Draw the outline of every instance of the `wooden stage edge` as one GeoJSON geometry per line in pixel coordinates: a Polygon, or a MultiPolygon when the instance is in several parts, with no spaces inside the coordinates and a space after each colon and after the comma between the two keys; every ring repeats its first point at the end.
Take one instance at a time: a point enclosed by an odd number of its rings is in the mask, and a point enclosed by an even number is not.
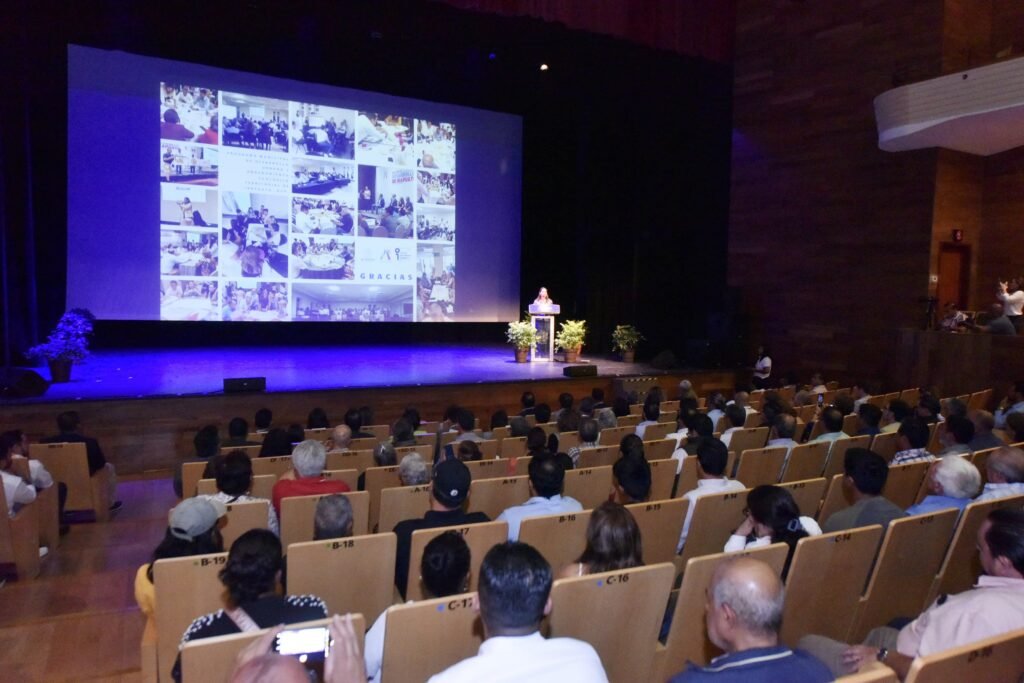
{"type": "Polygon", "coordinates": [[[485,425],[494,411],[505,408],[512,415],[519,411],[521,393],[533,390],[539,403],[547,403],[557,410],[557,397],[564,392],[572,393],[578,402],[595,387],[602,388],[610,402],[617,381],[649,378],[663,388],[670,399],[676,398],[679,380],[687,378],[701,397],[714,390],[733,390],[738,375],[732,370],[692,370],[653,375],[607,376],[413,386],[401,386],[243,394],[228,394],[15,404],[4,405],[0,412],[0,425],[4,429],[18,428],[27,432],[33,441],[55,433],[55,415],[66,410],[77,410],[81,415],[84,434],[98,439],[108,460],[113,463],[120,475],[167,476],[180,462],[193,457],[192,439],[197,429],[210,423],[218,426],[224,439],[229,420],[240,415],[251,422],[255,411],[263,407],[273,410],[275,427],[296,423],[305,425],[309,411],[316,407],[324,408],[332,424],[338,424],[349,407],[369,406],[374,410],[376,424],[392,424],[408,406],[416,407],[424,420],[439,420],[447,407],[454,404],[469,408],[485,425]]]}

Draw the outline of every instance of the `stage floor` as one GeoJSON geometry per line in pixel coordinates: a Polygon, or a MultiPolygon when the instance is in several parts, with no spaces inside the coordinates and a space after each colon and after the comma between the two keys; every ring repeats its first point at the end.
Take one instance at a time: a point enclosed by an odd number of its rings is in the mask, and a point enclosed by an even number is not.
{"type": "MultiPolygon", "coordinates": [[[[353,347],[284,347],[97,351],[85,362],[74,366],[71,382],[52,385],[42,398],[15,401],[16,403],[137,398],[164,396],[195,396],[220,394],[223,390],[223,379],[235,377],[266,377],[267,392],[284,392],[381,387],[420,386],[563,379],[564,362],[515,364],[510,346],[374,346],[353,347]]],[[[629,364],[610,359],[584,356],[584,360],[597,366],[600,377],[666,374],[643,364],[629,364]]],[[[48,370],[40,369],[45,378],[49,379],[48,370]]]]}

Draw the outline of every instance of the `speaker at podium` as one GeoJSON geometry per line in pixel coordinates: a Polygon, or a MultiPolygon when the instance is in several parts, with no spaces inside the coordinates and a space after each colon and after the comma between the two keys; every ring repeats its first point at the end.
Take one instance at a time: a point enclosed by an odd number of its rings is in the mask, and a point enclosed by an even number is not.
{"type": "Polygon", "coordinates": [[[549,298],[546,287],[541,287],[537,297],[528,309],[531,323],[538,332],[538,341],[531,349],[530,358],[531,362],[553,362],[554,355],[555,318],[560,312],[560,307],[549,298]]]}

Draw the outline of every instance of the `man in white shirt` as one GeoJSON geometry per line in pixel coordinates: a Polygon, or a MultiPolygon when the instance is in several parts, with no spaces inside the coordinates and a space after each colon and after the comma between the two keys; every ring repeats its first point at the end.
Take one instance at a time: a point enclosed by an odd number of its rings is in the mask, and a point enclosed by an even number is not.
{"type": "Polygon", "coordinates": [[[685,544],[692,518],[698,499],[704,496],[732,491],[741,491],[746,488],[742,483],[726,478],[725,471],[728,460],[728,450],[720,441],[709,439],[702,441],[697,450],[697,472],[698,476],[697,487],[685,493],[682,497],[689,501],[685,520],[677,547],[677,553],[681,553],[685,544]]]}
{"type": "Polygon", "coordinates": [[[539,629],[543,618],[551,612],[550,592],[553,579],[551,569],[546,560],[531,546],[519,543],[495,545],[484,557],[480,570],[477,607],[483,624],[485,640],[477,654],[430,678],[428,683],[509,683],[527,681],[531,683],[607,683],[607,678],[597,652],[587,643],[571,638],[544,638],[539,629]]]}
{"type": "Polygon", "coordinates": [[[828,441],[833,443],[838,440],[849,438],[842,430],[844,418],[840,410],[834,407],[829,407],[822,411],[820,418],[825,431],[813,439],[814,442],[828,441]]]}
{"type": "Polygon", "coordinates": [[[722,443],[728,447],[731,442],[732,435],[744,427],[747,414],[741,406],[734,404],[726,406],[725,413],[729,427],[722,432],[721,439],[722,443]]]}
{"type": "Polygon", "coordinates": [[[798,444],[793,438],[796,431],[796,417],[787,413],[778,416],[773,424],[769,439],[766,445],[767,448],[785,447],[787,450],[783,466],[784,470],[793,449],[798,444]]]}
{"type": "Polygon", "coordinates": [[[555,455],[546,452],[532,458],[528,464],[529,486],[532,497],[522,505],[507,508],[498,516],[496,521],[508,521],[508,540],[513,541],[517,540],[522,519],[553,514],[579,512],[584,508],[578,501],[570,497],[561,495],[564,483],[565,472],[555,455]]]}
{"type": "Polygon", "coordinates": [[[1017,381],[1013,386],[1008,394],[994,415],[996,429],[1006,429],[1006,415],[1015,412],[1024,412],[1024,381],[1017,381]]]}
{"type": "Polygon", "coordinates": [[[660,415],[660,403],[656,400],[647,399],[643,406],[643,414],[644,420],[637,424],[635,428],[635,434],[643,440],[647,426],[653,425],[658,423],[658,419],[660,415]]]}
{"type": "Polygon", "coordinates": [[[16,443],[10,432],[0,437],[0,480],[2,480],[8,515],[12,516],[23,506],[33,502],[36,498],[36,491],[34,487],[19,476],[11,471],[13,453],[16,443]]]}
{"type": "Polygon", "coordinates": [[[317,224],[309,212],[310,209],[307,203],[302,203],[300,209],[295,218],[295,229],[297,233],[312,234],[316,228],[317,224]]]}
{"type": "Polygon", "coordinates": [[[867,390],[862,381],[857,381],[852,386],[851,391],[851,395],[854,400],[854,412],[858,412],[861,405],[862,405],[872,398],[871,394],[867,390]]]}
{"type": "Polygon", "coordinates": [[[978,502],[1020,495],[1024,495],[1024,450],[1007,446],[1000,448],[990,455],[985,466],[987,481],[981,493],[973,502],[978,502]]]}
{"type": "Polygon", "coordinates": [[[1021,329],[1022,313],[1024,313],[1024,291],[1021,290],[1019,282],[1016,278],[1012,278],[1007,282],[999,281],[999,288],[996,295],[999,300],[1003,302],[1006,316],[1010,320],[1019,335],[1021,329]]]}
{"type": "Polygon", "coordinates": [[[708,409],[707,414],[712,423],[713,428],[717,427],[718,420],[723,417],[726,405],[725,397],[719,392],[714,392],[709,398],[707,402],[708,409]]]}

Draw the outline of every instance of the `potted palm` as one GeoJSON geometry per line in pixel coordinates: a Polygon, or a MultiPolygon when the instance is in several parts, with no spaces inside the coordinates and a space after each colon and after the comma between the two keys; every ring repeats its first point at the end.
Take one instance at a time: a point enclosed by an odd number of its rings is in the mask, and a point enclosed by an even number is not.
{"type": "Polygon", "coordinates": [[[86,309],[71,309],[63,315],[49,336],[46,342],[33,347],[26,352],[29,357],[46,360],[49,365],[52,383],[66,382],[70,380],[72,366],[74,362],[84,360],[88,355],[88,336],[92,333],[94,316],[86,309]]]}
{"type": "Polygon", "coordinates": [[[612,334],[613,346],[613,350],[620,352],[624,362],[630,363],[634,362],[635,356],[635,350],[640,341],[644,340],[643,336],[637,328],[632,325],[618,325],[614,330],[612,334]]]}
{"type": "Polygon", "coordinates": [[[517,363],[526,363],[528,352],[537,342],[538,338],[538,332],[531,322],[527,320],[509,322],[507,333],[507,341],[514,346],[515,352],[515,358],[517,363]]]}
{"type": "Polygon", "coordinates": [[[576,362],[584,341],[586,333],[586,322],[581,320],[566,320],[560,324],[560,329],[555,338],[555,344],[565,352],[565,362],[571,363],[576,362]]]}

